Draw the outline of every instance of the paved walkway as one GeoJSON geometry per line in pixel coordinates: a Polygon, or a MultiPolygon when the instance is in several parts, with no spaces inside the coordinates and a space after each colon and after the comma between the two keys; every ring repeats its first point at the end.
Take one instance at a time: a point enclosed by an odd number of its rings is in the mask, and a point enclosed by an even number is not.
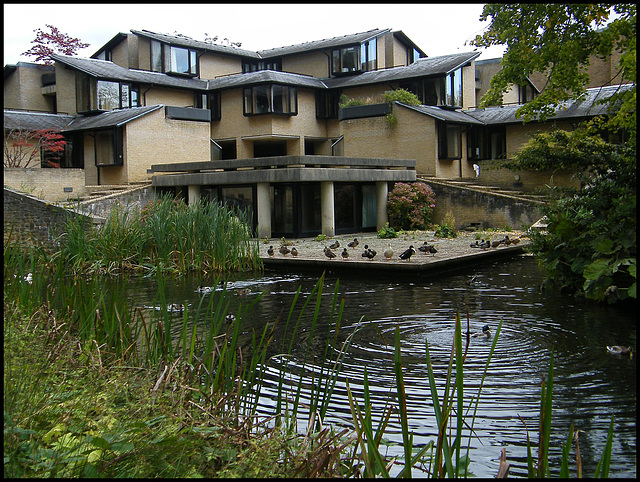
{"type": "Polygon", "coordinates": [[[279,251],[282,239],[260,240],[261,255],[266,268],[301,269],[318,271],[363,272],[428,273],[463,268],[468,265],[487,261],[491,259],[520,255],[530,244],[528,238],[521,232],[480,232],[476,233],[460,232],[456,238],[436,238],[433,231],[412,231],[391,239],[379,239],[376,232],[347,235],[341,235],[319,241],[315,238],[285,239],[288,249],[295,247],[298,252],[296,258],[290,253],[282,255],[279,251]],[[519,239],[519,244],[485,249],[469,247],[478,240],[478,236],[495,242],[507,236],[511,239],[519,239]],[[337,241],[340,246],[334,250],[336,257],[331,259],[325,255],[324,249],[337,241]],[[416,253],[408,260],[402,260],[398,256],[413,244],[416,253]],[[365,244],[377,251],[376,256],[371,260],[362,256],[365,244]],[[426,254],[417,248],[425,243],[435,246],[437,252],[433,254],[426,254]],[[383,253],[390,243],[394,253],[391,259],[386,259],[383,253]],[[347,246],[356,238],[359,244],[354,248],[347,246]],[[274,255],[269,257],[266,250],[273,245],[274,255]],[[343,258],[342,253],[346,247],[348,258],[343,258]]]}

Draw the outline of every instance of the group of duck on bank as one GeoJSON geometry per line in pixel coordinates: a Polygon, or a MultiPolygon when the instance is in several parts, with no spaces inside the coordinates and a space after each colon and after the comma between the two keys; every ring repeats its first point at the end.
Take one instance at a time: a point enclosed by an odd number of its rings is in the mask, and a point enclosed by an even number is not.
{"type": "MultiPolygon", "coordinates": [[[[323,251],[324,256],[330,260],[336,259],[339,255],[344,261],[349,260],[357,247],[360,243],[356,237],[339,252],[336,251],[341,247],[339,240],[334,241],[331,245],[324,246],[323,251]]],[[[485,251],[490,248],[497,248],[501,246],[514,246],[520,243],[522,237],[510,238],[506,234],[503,239],[492,241],[488,239],[477,240],[469,245],[472,248],[477,248],[485,251]]],[[[416,249],[412,244],[399,254],[397,259],[410,262],[412,256],[419,251],[434,256],[438,251],[435,246],[424,241],[424,243],[416,249]]],[[[294,258],[298,257],[299,253],[295,246],[289,248],[285,243],[278,248],[278,252],[285,257],[290,254],[294,258]]],[[[377,251],[365,243],[361,257],[370,260],[374,260],[377,255],[377,251]]],[[[383,253],[385,260],[390,260],[394,258],[394,251],[389,242],[383,253]]],[[[275,247],[271,244],[267,250],[268,257],[274,257],[276,253],[275,247]]]]}

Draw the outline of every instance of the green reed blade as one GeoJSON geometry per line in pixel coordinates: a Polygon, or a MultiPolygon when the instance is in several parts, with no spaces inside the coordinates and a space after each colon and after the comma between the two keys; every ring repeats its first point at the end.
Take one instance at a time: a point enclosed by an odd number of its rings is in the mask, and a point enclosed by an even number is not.
{"type": "MultiPolygon", "coordinates": [[[[395,331],[395,346],[394,363],[396,379],[396,393],[398,400],[405,456],[405,465],[411,461],[412,448],[409,436],[408,420],[405,389],[402,372],[402,368],[400,348],[400,336],[399,327],[396,326],[395,331]]],[[[411,471],[410,468],[408,470],[404,470],[403,473],[405,478],[411,478],[411,471]]]]}
{"type": "Polygon", "coordinates": [[[597,478],[601,477],[605,478],[609,478],[610,463],[612,452],[613,435],[614,427],[614,416],[612,415],[608,433],[607,439],[603,453],[601,458],[597,465],[594,477],[597,478]]]}
{"type": "Polygon", "coordinates": [[[570,429],[569,434],[565,443],[562,448],[562,457],[559,476],[561,478],[569,478],[569,461],[570,451],[574,434],[574,426],[572,422],[570,429]]]}

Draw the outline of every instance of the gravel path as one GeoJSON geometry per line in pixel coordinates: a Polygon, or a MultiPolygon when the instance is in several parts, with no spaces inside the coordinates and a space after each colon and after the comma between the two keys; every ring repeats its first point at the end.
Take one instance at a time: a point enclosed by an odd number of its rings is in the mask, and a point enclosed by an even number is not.
{"type": "MultiPolygon", "coordinates": [[[[379,239],[376,232],[339,235],[319,241],[314,238],[297,238],[285,239],[286,244],[289,249],[295,247],[298,252],[297,258],[301,259],[329,261],[324,252],[324,248],[338,241],[341,246],[334,250],[336,257],[332,262],[359,261],[369,261],[362,256],[365,244],[378,252],[372,262],[395,263],[408,263],[399,259],[399,255],[411,245],[416,249],[416,253],[411,259],[411,263],[425,263],[479,252],[481,249],[469,247],[471,243],[481,239],[499,240],[507,236],[511,239],[520,238],[523,243],[529,242],[525,233],[520,231],[479,231],[475,233],[465,232],[458,232],[457,238],[440,238],[435,236],[433,231],[406,231],[396,238],[386,239],[379,239]],[[437,249],[437,254],[425,254],[417,249],[426,241],[437,249]],[[390,243],[394,253],[391,260],[386,260],[383,252],[390,243]],[[356,248],[347,247],[348,243],[352,242],[355,237],[359,243],[356,248]],[[341,253],[346,246],[349,256],[347,260],[343,260],[341,253]]],[[[272,245],[275,252],[273,258],[292,258],[291,254],[282,255],[279,250],[283,240],[273,238],[268,240],[260,240],[260,247],[261,257],[268,258],[267,249],[272,245]]],[[[490,248],[487,250],[500,250],[502,246],[495,248],[490,248]]]]}

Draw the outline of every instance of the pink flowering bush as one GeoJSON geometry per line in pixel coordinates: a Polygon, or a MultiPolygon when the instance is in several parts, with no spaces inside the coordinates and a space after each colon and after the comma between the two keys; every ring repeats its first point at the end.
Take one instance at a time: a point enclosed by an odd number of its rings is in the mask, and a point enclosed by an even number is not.
{"type": "Polygon", "coordinates": [[[393,226],[400,229],[409,230],[419,229],[423,230],[430,227],[433,219],[433,211],[435,207],[435,195],[432,189],[427,185],[421,182],[414,183],[396,183],[393,189],[388,195],[387,212],[390,221],[393,226]]]}

